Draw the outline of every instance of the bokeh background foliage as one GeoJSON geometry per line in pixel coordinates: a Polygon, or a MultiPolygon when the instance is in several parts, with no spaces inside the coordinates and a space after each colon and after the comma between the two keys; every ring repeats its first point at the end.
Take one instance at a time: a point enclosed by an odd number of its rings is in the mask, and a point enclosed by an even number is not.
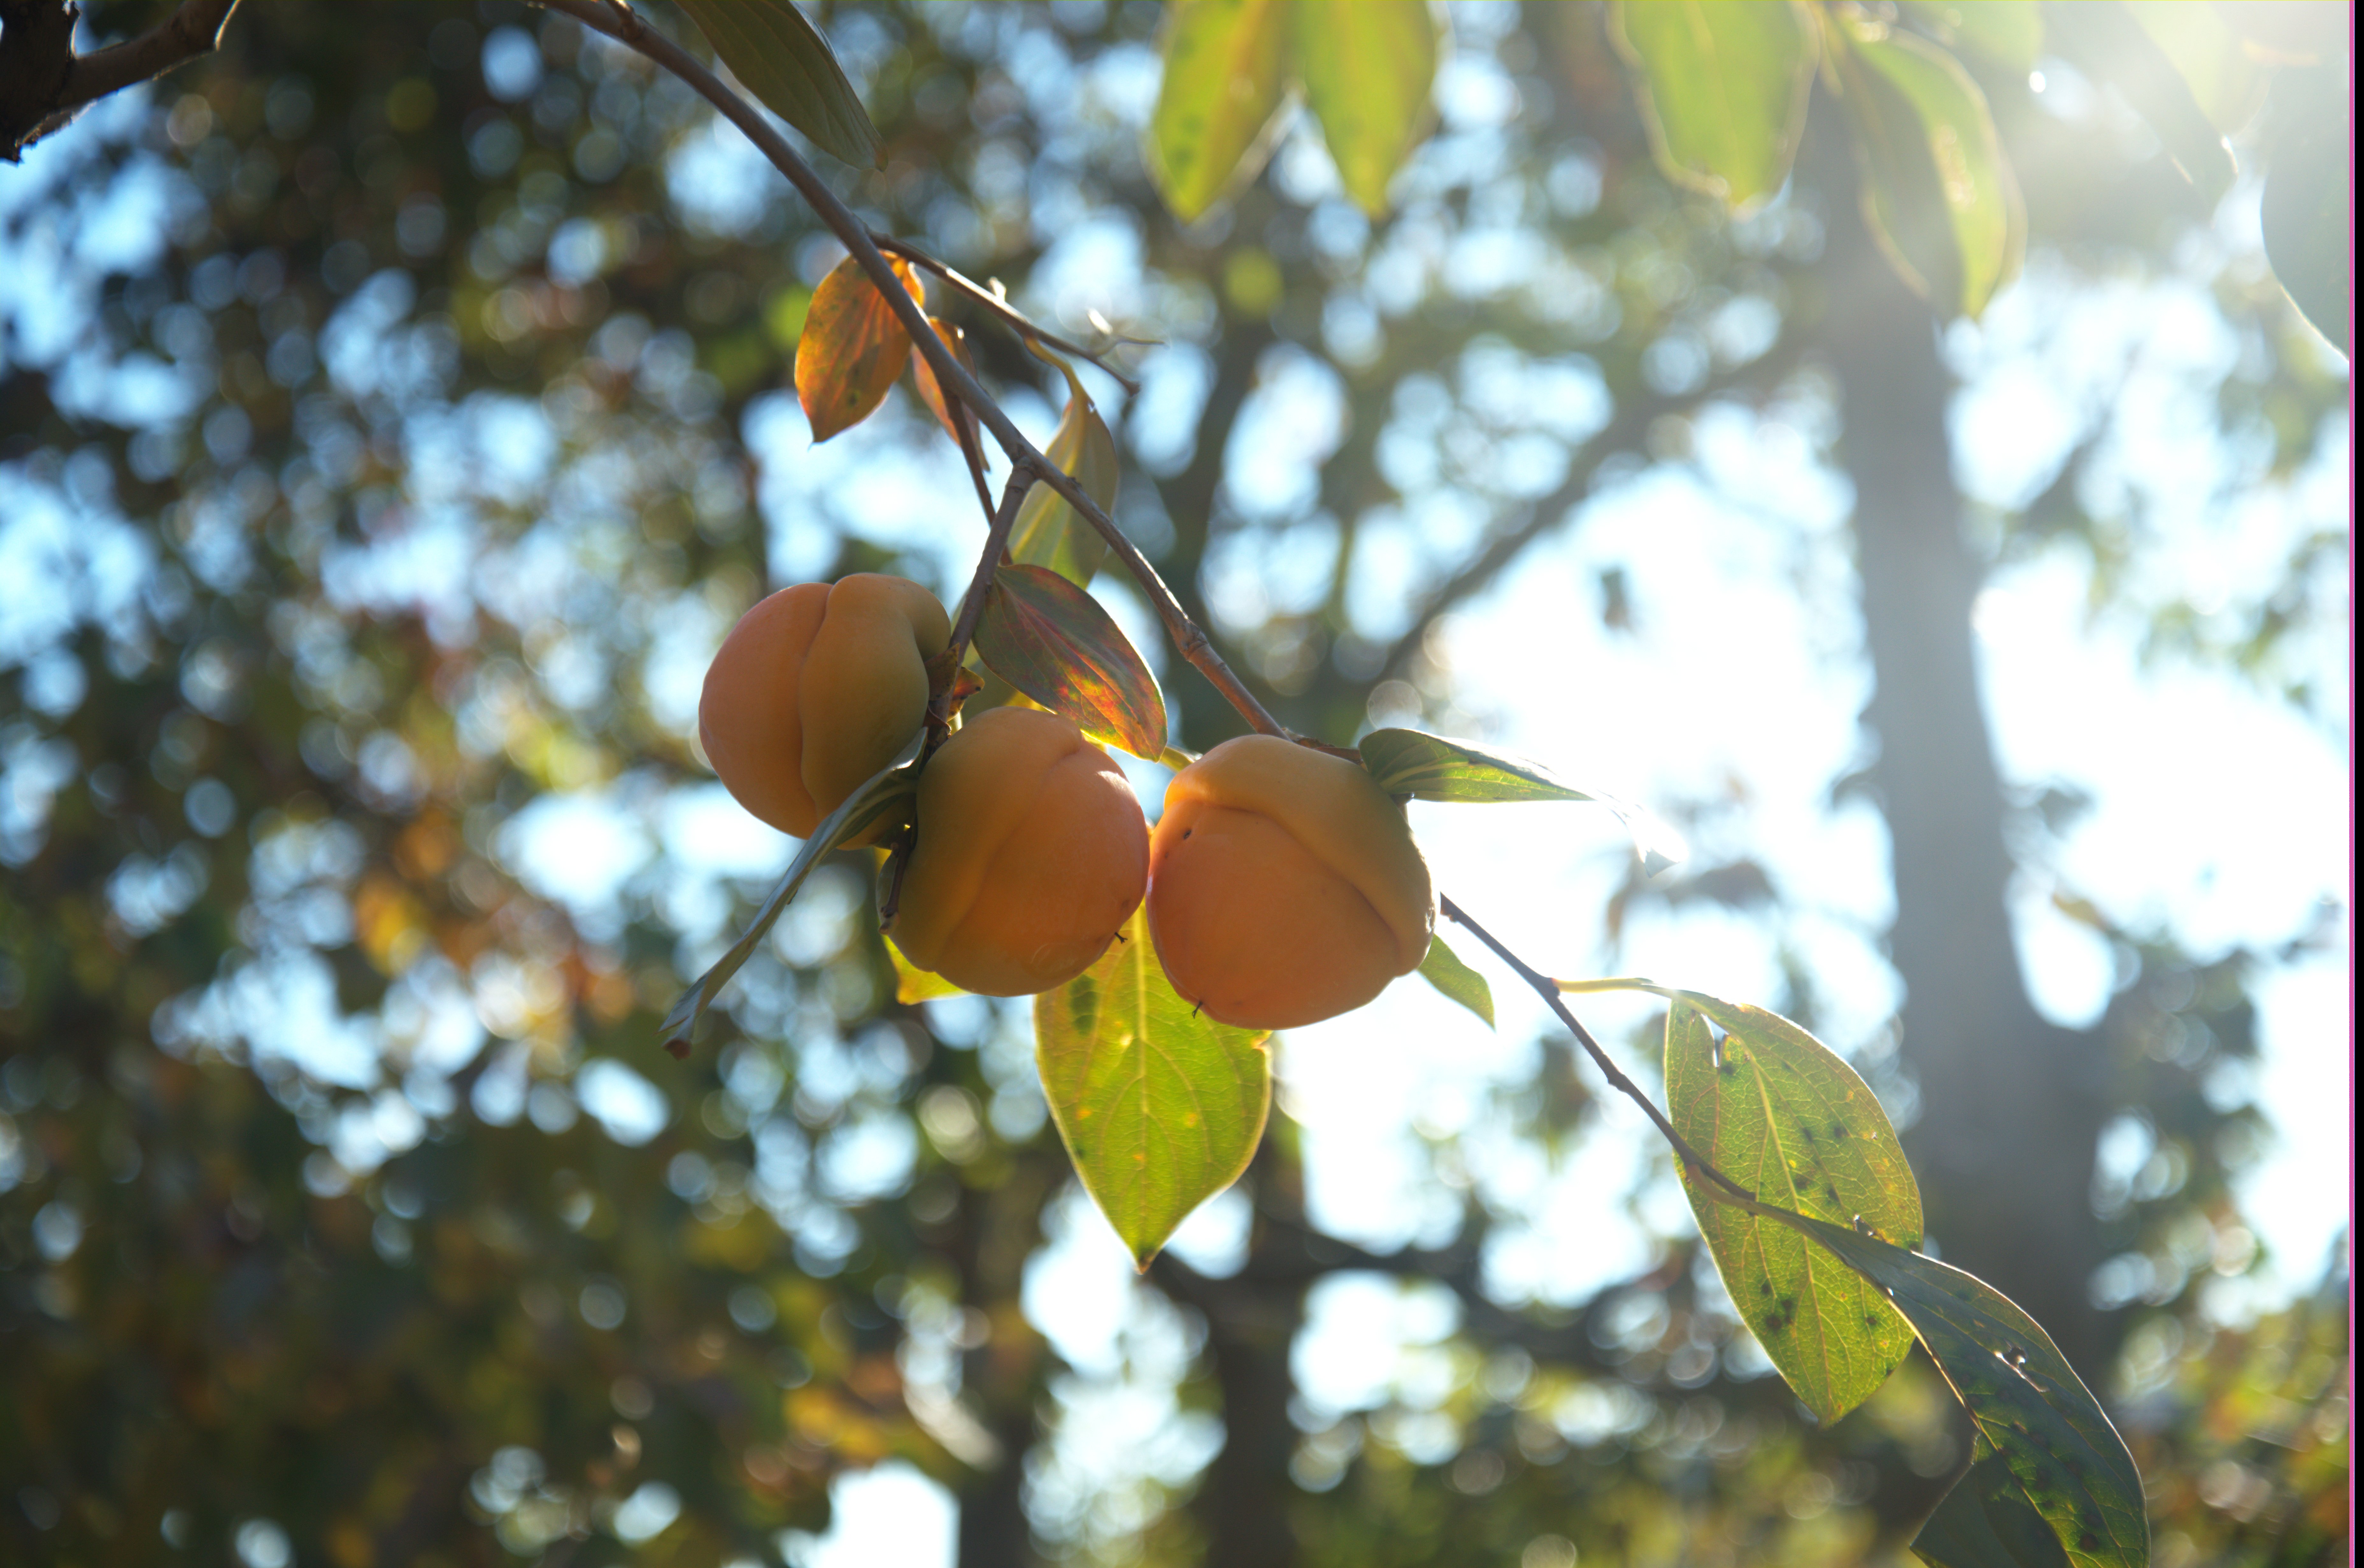
{"type": "MultiPolygon", "coordinates": [[[[1551,1162],[1617,1130],[1549,1029],[1481,1114],[1412,1140],[1449,1214],[1390,1247],[1324,1232],[1286,1096],[1218,1235],[1159,1259],[1102,1358],[1057,1332],[1081,1207],[1034,1080],[1025,1012],[960,998],[907,1005],[868,918],[865,863],[824,866],[725,998],[720,1027],[682,1064],[659,1052],[657,1019],[738,928],[786,854],[722,802],[689,746],[697,677],[723,628],[769,584],[883,568],[953,591],[977,535],[968,482],[916,399],[827,450],[808,450],[787,379],[809,293],[839,254],[779,183],[682,87],[559,17],[496,4],[247,7],[218,56],[96,111],[0,177],[6,331],[0,382],[0,1557],[35,1562],[771,1562],[826,1526],[837,1474],[900,1460],[957,1496],[959,1562],[1890,1562],[1968,1451],[1950,1400],[1918,1357],[1857,1415],[1818,1427],[1767,1371],[1695,1240],[1634,1194],[1600,1200],[1600,1225],[1643,1230],[1648,1263],[1574,1297],[1506,1286],[1492,1247],[1522,1217],[1469,1173],[1505,1139],[1551,1162]],[[1316,1291],[1376,1273],[1431,1318],[1396,1377],[1352,1410],[1302,1396],[1316,1291]]],[[[1457,7],[1436,130],[1374,221],[1371,177],[1283,124],[1270,170],[1187,227],[1168,216],[1140,149],[1157,88],[1155,6],[832,6],[820,15],[884,140],[878,173],[831,172],[869,218],[1076,328],[1086,304],[1159,339],[1135,400],[1099,386],[1122,449],[1119,517],[1285,721],[1344,743],[1375,721],[1481,726],[1489,696],[1455,685],[1440,627],[1618,487],[1711,469],[1718,420],[1783,421],[1854,487],[1852,529],[1790,529],[1798,595],[1834,550],[1857,580],[1878,758],[1834,791],[1869,793],[1895,847],[1887,956],[1913,1000],[1902,1032],[1841,1038],[1906,1127],[1935,1237],[2045,1322],[2135,1443],[2162,1563],[2336,1562],[2347,1542],[2344,1262],[2297,1301],[2241,1312],[2209,1289],[2262,1266],[2231,1186],[2263,1127],[2228,1082],[2256,1051],[2250,986],[2276,950],[2196,952],[2072,902],[2120,955],[2113,1000],[2090,1029],[2045,1022],[2016,973],[2002,891],[2077,805],[1997,774],[1967,650],[1980,574],[2046,549],[2090,556],[2095,607],[2335,725],[2314,651],[2340,621],[2338,520],[2292,529],[2281,571],[2228,605],[2159,593],[2158,508],[2112,471],[2102,417],[2011,506],[1956,495],[1935,318],[1861,221],[1841,117],[1814,104],[1789,195],[1737,220],[1665,184],[1629,85],[1637,40],[1590,6],[1457,7]]],[[[2090,290],[2191,277],[2242,359],[2190,395],[2202,436],[2242,452],[2227,492],[2269,490],[2346,443],[2346,380],[2261,267],[2192,255],[2209,192],[2104,95],[2040,103],[2022,62],[1966,47],[2065,320],[2090,290]]],[[[1781,929],[1797,896],[1711,802],[1689,810],[1704,862],[1578,913],[1613,957],[1626,923],[1689,908],[1781,929]]],[[[965,322],[982,371],[1045,439],[1065,388],[987,323],[965,322]]],[[[1238,727],[1210,690],[1166,670],[1178,740],[1203,748],[1238,727]]],[[[1568,611],[1646,637],[1622,574],[1565,584],[1568,611]]],[[[2286,102],[2232,83],[2220,113],[2287,145],[2286,102]]],[[[1782,1012],[1848,1014],[1797,958],[1782,1012]]],[[[151,19],[129,4],[95,7],[99,39],[151,19]]]]}

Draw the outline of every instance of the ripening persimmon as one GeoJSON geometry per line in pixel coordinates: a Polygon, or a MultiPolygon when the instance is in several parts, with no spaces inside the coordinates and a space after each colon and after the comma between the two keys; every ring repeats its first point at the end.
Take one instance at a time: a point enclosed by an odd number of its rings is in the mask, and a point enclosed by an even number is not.
{"type": "Polygon", "coordinates": [[[1371,1001],[1391,979],[1417,969],[1428,951],[1436,907],[1429,873],[1399,807],[1355,763],[1270,736],[1252,735],[1224,742],[1172,779],[1152,844],[1146,924],[1176,992],[1218,1021],[1246,1028],[1282,1029],[1317,1022],[1371,1001]]]}
{"type": "Polygon", "coordinates": [[[707,673],[699,706],[699,735],[708,757],[730,793],[754,816],[790,835],[804,839],[860,784],[888,765],[921,728],[929,695],[928,660],[948,646],[951,627],[943,607],[929,591],[904,578],[857,573],[834,584],[802,584],[773,594],[746,613],[726,638],[707,673]]]}
{"type": "Polygon", "coordinates": [[[1029,995],[1063,984],[1095,962],[1140,904],[1147,876],[1148,834],[1140,806],[1121,770],[1065,717],[1035,709],[1003,706],[975,716],[932,755],[920,777],[917,806],[919,835],[905,870],[890,935],[906,959],[970,992],[994,995],[1029,995]]]}

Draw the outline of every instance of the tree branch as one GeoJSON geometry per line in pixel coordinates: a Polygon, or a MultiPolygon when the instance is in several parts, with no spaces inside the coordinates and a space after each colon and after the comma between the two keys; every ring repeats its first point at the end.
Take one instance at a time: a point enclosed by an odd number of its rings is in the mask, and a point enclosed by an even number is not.
{"type": "Polygon", "coordinates": [[[1119,383],[1129,395],[1138,395],[1139,384],[1108,363],[1102,355],[1043,328],[1010,305],[997,289],[979,284],[908,242],[873,230],[871,239],[882,251],[898,256],[942,279],[998,317],[1021,336],[1090,363],[1119,383]]]}
{"type": "Polygon", "coordinates": [[[17,162],[25,149],[68,124],[85,105],[140,82],[153,79],[216,48],[238,0],[186,0],[166,19],[136,39],[77,57],[72,51],[72,34],[78,12],[64,0],[8,0],[0,6],[0,24],[10,49],[0,65],[0,159],[17,162]]]}
{"type": "Polygon", "coordinates": [[[1053,488],[1087,520],[1139,584],[1180,653],[1260,732],[1293,739],[1221,659],[1204,632],[1193,623],[1156,571],[1083,487],[1031,444],[937,336],[861,221],[760,114],[682,49],[637,17],[628,26],[597,0],[539,0],[543,4],[634,50],[683,80],[730,120],[790,182],[871,279],[937,377],[938,384],[972,409],[1017,468],[1053,488]]]}
{"type": "Polygon", "coordinates": [[[1724,1174],[1684,1140],[1649,1097],[1625,1075],[1566,1005],[1556,981],[1527,965],[1448,897],[1440,897],[1441,912],[1471,932],[1543,998],[1587,1051],[1612,1086],[1640,1106],[1680,1158],[1706,1178],[1741,1198],[1753,1202],[1756,1195],[1724,1174]]]}
{"type": "Polygon", "coordinates": [[[1405,632],[1384,651],[1378,679],[1399,676],[1438,617],[1460,603],[1485,590],[1517,556],[1564,520],[1568,510],[1589,496],[1600,466],[1610,455],[1640,445],[1657,418],[1696,408],[1716,396],[1745,385],[1779,381],[1802,359],[1807,338],[1794,330],[1766,354],[1698,393],[1678,399],[1656,396],[1622,399],[1610,422],[1583,443],[1583,454],[1554,493],[1534,503],[1524,517],[1492,536],[1476,558],[1465,563],[1424,599],[1405,632]]]}

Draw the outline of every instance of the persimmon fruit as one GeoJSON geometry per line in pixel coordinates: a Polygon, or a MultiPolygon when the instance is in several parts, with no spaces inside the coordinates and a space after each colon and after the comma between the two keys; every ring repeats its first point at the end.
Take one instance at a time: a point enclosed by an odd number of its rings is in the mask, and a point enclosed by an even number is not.
{"type": "Polygon", "coordinates": [[[942,606],[924,587],[900,577],[856,573],[833,584],[802,584],[772,594],[745,614],[726,638],[708,672],[699,706],[699,736],[708,759],[730,793],[754,816],[784,832],[804,839],[856,788],[888,764],[920,729],[930,692],[926,662],[949,645],[951,626],[942,606]]]}
{"type": "Polygon", "coordinates": [[[1400,807],[1355,763],[1273,737],[1254,734],[1224,742],[1174,777],[1152,840],[1146,925],[1176,992],[1221,1023],[1278,1029],[1319,1021],[1368,1003],[1394,978],[1417,969],[1428,951],[1436,910],[1432,880],[1400,807]]]}
{"type": "Polygon", "coordinates": [[[1141,902],[1148,872],[1148,833],[1141,807],[1121,771],[1067,718],[1035,709],[1002,706],[972,717],[931,758],[919,782],[918,836],[904,872],[889,936],[908,960],[968,991],[991,995],[1030,995],[1065,984],[1098,960],[1141,902]]]}

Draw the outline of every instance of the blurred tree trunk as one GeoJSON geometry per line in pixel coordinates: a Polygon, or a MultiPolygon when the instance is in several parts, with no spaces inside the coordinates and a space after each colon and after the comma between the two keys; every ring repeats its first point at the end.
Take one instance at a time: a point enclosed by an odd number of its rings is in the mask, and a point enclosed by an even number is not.
{"type": "Polygon", "coordinates": [[[1879,744],[1872,781],[1891,837],[1896,911],[1889,949],[1906,989],[1901,1051],[1922,1088],[1920,1120],[1905,1139],[1923,1188],[1928,1228],[1948,1261],[1987,1279],[2043,1323],[2090,1382],[2113,1348],[2087,1289],[2102,1246],[2090,1196],[2102,1111],[2097,1039],[2048,1024],[2029,1002],[2013,940],[2006,896],[2013,865],[2004,838],[2006,805],[1979,692],[1971,615],[1983,572],[1965,544],[1946,420],[1950,381],[1939,359],[1936,317],[1897,276],[1863,221],[1834,105],[1815,113],[1819,184],[1830,194],[1823,350],[1844,386],[1843,462],[1856,491],[1854,529],[1874,695],[1865,717],[1879,744]]]}

